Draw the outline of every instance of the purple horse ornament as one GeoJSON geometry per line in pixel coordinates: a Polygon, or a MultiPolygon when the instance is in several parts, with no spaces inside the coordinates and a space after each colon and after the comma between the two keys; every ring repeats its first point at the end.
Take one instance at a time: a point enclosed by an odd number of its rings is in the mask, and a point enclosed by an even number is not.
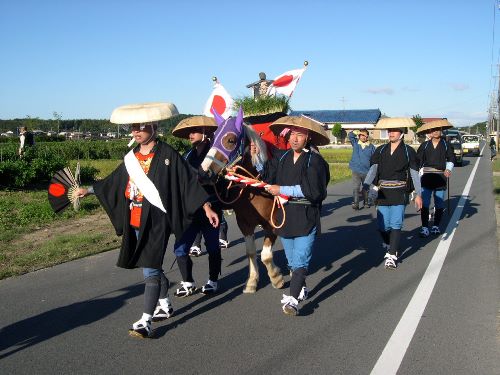
{"type": "MultiPolygon", "coordinates": [[[[282,288],[284,284],[283,277],[278,267],[274,264],[272,249],[277,237],[274,233],[271,223],[274,200],[273,196],[261,189],[252,187],[246,187],[241,189],[239,197],[231,202],[231,207],[235,213],[238,226],[244,237],[246,248],[246,254],[249,261],[249,275],[243,293],[256,293],[259,277],[257,262],[257,253],[255,241],[255,231],[257,226],[261,225],[265,233],[261,255],[261,259],[267,270],[273,288],[282,288]]],[[[236,117],[230,117],[226,120],[214,111],[214,116],[218,126],[213,138],[212,146],[201,165],[202,169],[210,174],[218,174],[222,172],[228,163],[234,162],[242,148],[242,142],[246,140],[251,145],[257,149],[257,153],[251,155],[247,146],[241,154],[241,160],[237,164],[246,170],[253,176],[259,175],[255,167],[258,163],[262,165],[267,161],[267,152],[266,145],[251,127],[243,124],[243,113],[241,107],[236,117]]]]}

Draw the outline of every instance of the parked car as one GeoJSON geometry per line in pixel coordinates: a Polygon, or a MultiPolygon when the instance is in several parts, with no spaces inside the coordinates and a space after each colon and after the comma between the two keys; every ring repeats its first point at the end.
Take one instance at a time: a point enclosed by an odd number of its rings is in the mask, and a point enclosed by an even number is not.
{"type": "Polygon", "coordinates": [[[462,138],[462,143],[463,153],[466,154],[472,154],[476,156],[480,156],[480,150],[479,137],[476,135],[463,135],[462,138]]]}

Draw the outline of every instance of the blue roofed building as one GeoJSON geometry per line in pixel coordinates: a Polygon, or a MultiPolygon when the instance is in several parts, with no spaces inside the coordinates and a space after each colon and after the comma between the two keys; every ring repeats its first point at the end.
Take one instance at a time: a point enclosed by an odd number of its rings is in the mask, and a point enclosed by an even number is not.
{"type": "Polygon", "coordinates": [[[291,111],[290,115],[297,116],[304,115],[323,123],[324,123],[330,131],[337,122],[343,127],[342,136],[340,140],[335,139],[330,132],[331,142],[341,141],[344,142],[348,132],[352,130],[361,129],[374,129],[375,125],[382,115],[380,109],[364,109],[362,110],[297,110],[291,111]]]}

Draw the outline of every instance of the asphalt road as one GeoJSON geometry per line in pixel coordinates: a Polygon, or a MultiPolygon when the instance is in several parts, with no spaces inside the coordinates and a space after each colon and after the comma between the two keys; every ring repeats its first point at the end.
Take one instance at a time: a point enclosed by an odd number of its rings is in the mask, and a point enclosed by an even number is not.
{"type": "MultiPolygon", "coordinates": [[[[210,298],[198,295],[185,299],[174,298],[175,317],[154,325],[156,338],[143,340],[128,337],[127,330],[141,315],[143,286],[140,270],[125,270],[114,267],[118,251],[112,251],[18,277],[0,281],[0,374],[148,374],[370,374],[386,357],[396,367],[398,374],[500,374],[500,349],[499,308],[500,274],[489,151],[480,161],[456,229],[452,234],[453,224],[442,237],[425,239],[418,238],[419,218],[413,206],[407,208],[402,244],[402,262],[395,272],[383,268],[383,251],[376,230],[374,208],[355,212],[350,207],[350,186],[348,182],[330,187],[323,214],[323,233],[317,242],[308,280],[310,298],[301,305],[300,316],[292,317],[282,314],[280,302],[282,291],[272,288],[262,265],[259,289],[255,295],[242,294],[242,289],[248,273],[243,241],[232,216],[228,217],[232,246],[223,252],[223,270],[220,293],[210,298]],[[422,285],[432,292],[422,306],[423,312],[414,316],[415,330],[410,334],[393,334],[402,317],[408,314],[407,306],[422,285]],[[433,288],[421,281],[435,253],[445,246],[445,238],[451,239],[442,268],[431,264],[430,271],[439,276],[433,288]],[[401,359],[391,352],[381,357],[390,339],[401,359]]],[[[454,212],[477,158],[467,156],[463,167],[455,169],[450,188],[450,213],[454,212]]],[[[195,259],[195,278],[201,286],[208,274],[207,255],[195,259]]],[[[282,246],[278,241],[275,253],[276,262],[285,272],[286,263],[282,246]]],[[[181,278],[175,265],[167,275],[175,283],[181,278]]],[[[170,250],[164,262],[168,270],[174,258],[170,250]]],[[[391,374],[397,371],[383,366],[379,373],[391,374]]],[[[442,227],[446,228],[450,215],[445,217],[442,227]]],[[[262,235],[258,233],[258,246],[262,245],[262,235]]]]}

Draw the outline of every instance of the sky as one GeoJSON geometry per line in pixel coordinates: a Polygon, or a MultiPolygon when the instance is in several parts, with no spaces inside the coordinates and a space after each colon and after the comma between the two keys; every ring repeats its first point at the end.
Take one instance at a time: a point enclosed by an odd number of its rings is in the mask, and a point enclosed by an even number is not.
{"type": "Polygon", "coordinates": [[[500,38],[500,11],[496,0],[374,0],[282,1],[211,1],[45,0],[0,0],[0,119],[35,117],[50,119],[56,111],[64,119],[87,118],[108,118],[114,108],[126,104],[159,101],[172,102],[184,114],[201,114],[213,87],[212,77],[216,76],[231,95],[236,98],[251,94],[246,85],[258,80],[258,72],[265,72],[271,80],[287,70],[302,68],[304,60],[310,62],[289,103],[294,110],[379,109],[388,116],[447,117],[455,126],[468,126],[487,119],[491,98],[497,91],[500,38]]]}

